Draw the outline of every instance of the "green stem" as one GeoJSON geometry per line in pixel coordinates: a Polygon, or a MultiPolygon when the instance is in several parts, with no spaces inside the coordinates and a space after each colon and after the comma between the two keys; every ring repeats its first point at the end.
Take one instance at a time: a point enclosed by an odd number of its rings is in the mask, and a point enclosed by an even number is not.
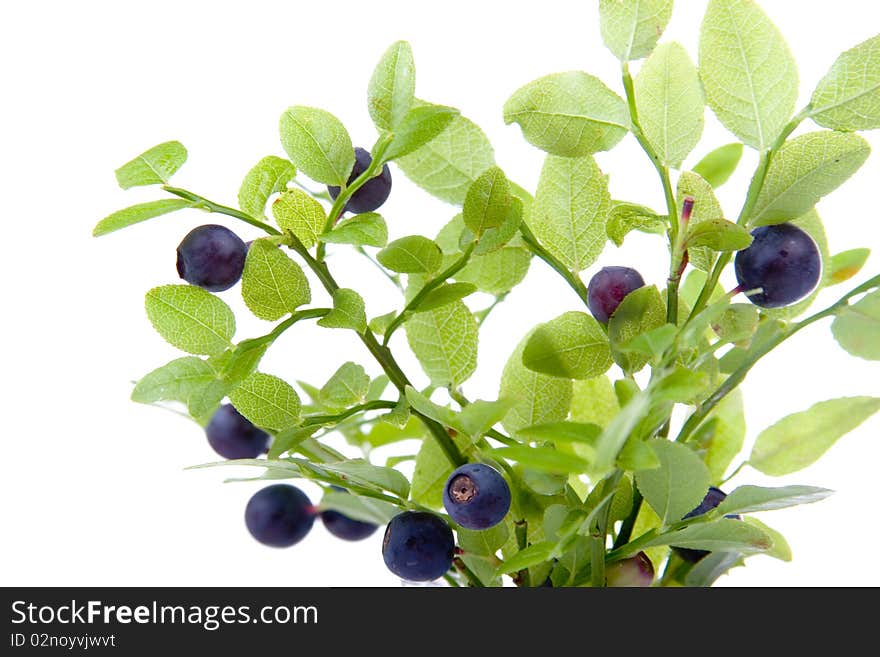
{"type": "Polygon", "coordinates": [[[384,409],[392,409],[396,407],[397,402],[384,400],[374,400],[351,407],[338,414],[328,415],[316,415],[308,416],[304,418],[303,426],[309,426],[317,424],[336,424],[358,413],[371,410],[384,409]]]}
{"type": "Polygon", "coordinates": [[[588,293],[587,288],[576,272],[572,272],[558,259],[543,247],[525,223],[521,223],[520,232],[527,246],[533,254],[542,260],[561,275],[562,277],[577,294],[585,306],[588,306],[588,293]]]}
{"type": "Polygon", "coordinates": [[[474,312],[474,316],[478,324],[482,325],[493,310],[506,299],[508,292],[505,292],[495,297],[494,301],[487,307],[479,311],[474,312]]]}
{"type": "Polygon", "coordinates": [[[227,215],[238,219],[258,228],[271,235],[281,235],[280,231],[250,215],[233,208],[215,203],[201,196],[187,190],[166,185],[162,189],[179,197],[196,203],[199,208],[208,211],[227,215]]]}
{"type": "Polygon", "coordinates": [[[303,310],[294,312],[285,320],[280,323],[270,332],[262,336],[242,341],[238,346],[246,346],[250,348],[272,343],[284,332],[298,322],[306,319],[319,318],[323,317],[330,313],[332,309],[326,308],[310,308],[303,310]]]}
{"type": "MultiPolygon", "coordinates": [[[[605,587],[606,540],[611,503],[610,499],[603,503],[595,522],[591,529],[591,586],[596,587],[605,587]]],[[[606,496],[615,490],[623,474],[622,470],[616,469],[602,484],[602,497],[606,496]]]]}
{"type": "Polygon", "coordinates": [[[395,331],[399,328],[412,312],[416,311],[428,295],[465,267],[472,254],[476,243],[471,243],[461,257],[446,269],[425,284],[396,317],[392,321],[386,330],[382,344],[386,347],[395,331]]]}
{"type": "MultiPolygon", "coordinates": [[[[518,551],[522,551],[528,547],[528,522],[525,518],[515,521],[515,536],[517,543],[518,551]]],[[[530,577],[530,573],[527,567],[517,572],[516,576],[514,579],[518,586],[527,588],[531,586],[530,577]]]]}
{"type": "Polygon", "coordinates": [[[474,587],[483,588],[485,587],[482,582],[464,562],[460,557],[456,557],[453,561],[455,568],[468,580],[469,586],[474,587]]]}

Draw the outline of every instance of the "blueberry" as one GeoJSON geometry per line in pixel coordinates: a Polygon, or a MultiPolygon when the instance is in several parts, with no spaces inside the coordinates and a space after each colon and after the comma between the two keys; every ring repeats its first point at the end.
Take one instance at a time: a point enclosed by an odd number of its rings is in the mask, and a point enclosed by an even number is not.
{"type": "Polygon", "coordinates": [[[272,547],[288,547],[297,543],[305,537],[311,529],[316,515],[315,510],[306,494],[296,487],[288,484],[275,484],[262,489],[253,495],[247,505],[245,512],[245,522],[250,533],[259,542],[272,547]]]}
{"type": "Polygon", "coordinates": [[[231,404],[226,404],[217,409],[205,429],[209,444],[217,454],[228,459],[255,458],[269,449],[270,435],[259,429],[243,416],[231,404]]]}
{"type": "Polygon", "coordinates": [[[735,273],[738,282],[743,291],[761,288],[761,292],[749,295],[750,302],[765,308],[776,308],[791,304],[801,299],[814,289],[819,280],[821,269],[821,260],[818,247],[810,235],[793,224],[762,226],[752,231],[753,241],[749,247],[737,253],[735,260],[735,273]]]}
{"type": "MultiPolygon", "coordinates": [[[[372,212],[379,208],[387,199],[390,193],[392,184],[391,175],[388,165],[384,163],[380,174],[370,179],[353,194],[346,203],[345,210],[356,213],[372,212]]],[[[368,151],[359,147],[355,147],[355,163],[347,184],[351,184],[358,177],[365,172],[372,162],[372,157],[368,151]]],[[[340,187],[328,186],[328,192],[335,201],[340,191],[340,187]]]]}
{"type": "Polygon", "coordinates": [[[181,278],[190,283],[214,292],[223,291],[233,286],[241,277],[248,247],[235,233],[223,226],[210,224],[197,227],[184,237],[177,249],[177,270],[181,278]]]}
{"type": "Polygon", "coordinates": [[[636,270],[626,267],[611,266],[603,268],[591,278],[588,288],[588,306],[595,319],[601,323],[607,324],[610,318],[622,301],[628,294],[645,285],[643,278],[636,270]]]}
{"type": "Polygon", "coordinates": [[[468,529],[481,530],[492,527],[500,522],[508,512],[511,502],[511,493],[507,483],[498,471],[484,464],[474,463],[461,466],[452,472],[446,482],[442,497],[445,509],[457,524],[468,529]]]}
{"type": "MultiPolygon", "coordinates": [[[[350,541],[358,541],[366,538],[374,533],[377,528],[375,524],[361,521],[353,519],[340,512],[333,510],[321,511],[321,519],[326,529],[332,534],[338,538],[350,541]]],[[[339,492],[348,493],[343,488],[336,486],[332,486],[333,489],[339,492]]]]}
{"type": "MultiPolygon", "coordinates": [[[[725,493],[719,489],[714,487],[710,487],[702,502],[695,508],[683,517],[683,520],[702,515],[717,507],[726,497],[725,493]]],[[[710,553],[708,551],[674,547],[673,549],[680,558],[690,563],[696,563],[710,553]]],[[[736,519],[742,519],[737,515],[728,515],[727,518],[736,519]]]]}
{"type": "Polygon", "coordinates": [[[382,553],[385,564],[394,574],[406,580],[415,581],[429,581],[438,578],[448,571],[452,564],[454,547],[454,537],[451,529],[442,519],[435,515],[427,512],[406,511],[394,517],[387,526],[383,541],[382,553]]]}
{"type": "Polygon", "coordinates": [[[610,564],[606,567],[606,586],[611,587],[649,587],[653,583],[654,575],[654,566],[644,551],[639,553],[633,557],[610,564]]]}

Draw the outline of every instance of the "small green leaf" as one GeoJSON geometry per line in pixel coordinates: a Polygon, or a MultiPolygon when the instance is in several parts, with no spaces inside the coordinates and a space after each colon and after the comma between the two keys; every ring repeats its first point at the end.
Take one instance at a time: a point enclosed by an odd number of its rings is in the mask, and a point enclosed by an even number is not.
{"type": "Polygon", "coordinates": [[[442,509],[442,494],[446,481],[454,468],[435,439],[429,439],[424,440],[417,456],[412,478],[412,500],[417,503],[433,509],[442,509]]]}
{"type": "Polygon", "coordinates": [[[635,100],[641,128],[662,162],[670,167],[678,169],[687,156],[700,140],[704,124],[703,118],[705,101],[698,73],[687,52],[679,43],[664,43],[657,47],[644,63],[634,82],[635,100]]]}
{"type": "Polygon", "coordinates": [[[686,239],[686,247],[691,248],[704,246],[716,251],[737,251],[747,248],[751,243],[753,239],[748,230],[741,226],[721,218],[703,220],[690,226],[686,239]]]}
{"type": "Polygon", "coordinates": [[[751,304],[730,304],[714,322],[712,327],[716,333],[723,341],[733,343],[741,342],[750,339],[754,334],[757,328],[759,319],[757,308],[751,304]]]}
{"type": "Polygon", "coordinates": [[[495,554],[507,540],[509,535],[509,530],[506,523],[501,522],[489,529],[479,531],[462,528],[457,529],[458,545],[464,552],[482,556],[490,556],[495,554]]]}
{"type": "Polygon", "coordinates": [[[777,152],[772,160],[764,182],[749,219],[750,226],[758,226],[780,223],[797,218],[811,210],[821,198],[835,190],[858,170],[866,160],[870,152],[870,145],[858,135],[822,131],[802,135],[786,142],[777,152]]]}
{"type": "Polygon", "coordinates": [[[509,214],[512,201],[510,186],[502,170],[495,165],[486,170],[469,188],[465,198],[462,215],[465,225],[479,238],[488,228],[496,228],[502,225],[509,214]]]}
{"type": "Polygon", "coordinates": [[[597,441],[595,465],[596,472],[601,475],[613,466],[628,439],[632,436],[635,429],[650,409],[650,401],[648,395],[644,392],[636,392],[608,424],[597,441]]]}
{"type": "Polygon", "coordinates": [[[669,545],[689,549],[719,552],[739,552],[746,554],[765,552],[773,547],[772,539],[762,530],[739,520],[723,518],[714,522],[693,524],[677,531],[661,535],[649,542],[648,546],[669,545]]]}
{"type": "Polygon", "coordinates": [[[660,461],[650,444],[640,439],[627,439],[618,455],[616,462],[617,467],[629,472],[634,472],[644,470],[651,470],[660,467],[660,461]]]}
{"type": "Polygon", "coordinates": [[[543,541],[531,545],[518,552],[513,556],[505,560],[503,564],[498,568],[498,574],[508,574],[534,566],[551,558],[556,547],[555,543],[547,541],[543,541]]]}
{"type": "Polygon", "coordinates": [[[606,47],[623,62],[641,59],[653,50],[671,18],[674,0],[600,0],[599,7],[601,34],[606,47]]]}
{"type": "Polygon", "coordinates": [[[384,52],[370,79],[368,90],[368,108],[370,116],[378,129],[387,131],[392,129],[404,119],[413,102],[415,87],[415,69],[414,60],[410,44],[405,41],[397,41],[384,52]]]}
{"type": "Polygon", "coordinates": [[[354,166],[355,156],[350,136],[341,122],[329,112],[320,109],[302,106],[291,106],[282,114],[279,125],[282,146],[296,168],[317,182],[328,185],[340,186],[345,184],[354,166]]]}
{"type": "Polygon", "coordinates": [[[370,383],[370,379],[362,366],[352,362],[346,362],[335,372],[321,389],[319,398],[322,405],[328,409],[341,410],[363,401],[370,383]]]}
{"type": "Polygon", "coordinates": [[[321,241],[327,243],[339,243],[360,246],[384,247],[387,242],[387,228],[386,223],[380,214],[373,212],[356,215],[339,223],[330,231],[318,236],[321,241]]]}
{"type": "Polygon", "coordinates": [[[763,554],[778,559],[785,562],[790,562],[792,559],[792,552],[790,547],[783,535],[756,518],[748,516],[742,520],[746,523],[764,532],[772,540],[772,547],[763,554]]]}
{"type": "Polygon", "coordinates": [[[602,433],[602,428],[594,424],[566,421],[558,421],[525,427],[518,430],[516,434],[520,439],[532,442],[550,442],[563,444],[576,443],[590,446],[594,446],[598,437],[602,433]]]}
{"type": "Polygon", "coordinates": [[[407,499],[409,492],[409,482],[403,474],[392,468],[377,466],[360,459],[354,459],[332,463],[321,463],[320,468],[341,475],[343,479],[349,480],[354,484],[375,488],[391,492],[403,499],[407,499]]]}
{"type": "Polygon", "coordinates": [[[512,406],[512,402],[502,399],[494,401],[487,401],[478,399],[464,407],[460,413],[458,419],[459,426],[467,435],[475,438],[483,436],[486,432],[503,419],[512,406]]]}
{"type": "Polygon", "coordinates": [[[309,303],[311,299],[309,284],[302,269],[274,243],[267,239],[258,239],[253,242],[248,250],[242,275],[242,296],[249,309],[259,318],[272,321],[292,312],[298,307],[309,303]]]}
{"type": "MultiPolygon", "coordinates": [[[[691,230],[695,229],[700,223],[723,218],[723,211],[709,183],[693,172],[683,172],[678,180],[676,197],[679,209],[683,206],[685,198],[690,197],[694,199],[694,203],[689,224],[691,230]]],[[[698,270],[707,272],[711,270],[715,257],[709,248],[696,246],[688,250],[690,262],[698,270]]]]}
{"type": "Polygon", "coordinates": [[[367,328],[366,322],[365,305],[363,299],[356,291],[346,288],[340,288],[333,292],[333,308],[331,312],[317,322],[318,325],[327,328],[350,329],[362,334],[367,328]]]}
{"type": "Polygon", "coordinates": [[[617,246],[621,246],[626,235],[633,230],[651,234],[661,235],[665,233],[667,225],[666,218],[659,215],[647,207],[627,202],[613,201],[608,217],[606,228],[607,235],[617,246]]]}
{"type": "Polygon", "coordinates": [[[829,266],[830,271],[825,286],[837,285],[848,280],[857,274],[862,268],[870,255],[870,249],[864,248],[856,248],[836,254],[831,258],[829,266]]]}
{"type": "Polygon", "coordinates": [[[164,339],[174,346],[191,354],[204,355],[216,355],[231,346],[231,339],[235,331],[235,320],[232,310],[220,299],[202,288],[188,285],[167,285],[154,288],[147,293],[145,303],[147,314],[152,324],[164,339]]]}
{"type": "Polygon", "coordinates": [[[732,143],[720,147],[710,152],[699,161],[693,168],[693,172],[699,175],[712,187],[716,189],[728,181],[735,171],[741,159],[743,148],[741,143],[732,143]]]}
{"type": "Polygon", "coordinates": [[[610,368],[612,362],[607,338],[603,329],[593,317],[582,312],[571,311],[535,328],[527,342],[523,354],[523,363],[527,368],[540,373],[559,377],[575,379],[588,379],[602,374],[610,368]]]}
{"type": "Polygon", "coordinates": [[[722,481],[731,462],[741,450],[745,438],[746,430],[742,394],[738,387],[719,402],[708,420],[701,425],[690,440],[690,444],[697,446],[698,452],[702,453],[704,461],[711,472],[713,486],[717,485],[722,481]]]}
{"type": "Polygon", "coordinates": [[[239,207],[245,212],[255,217],[264,217],[266,204],[271,195],[285,191],[289,182],[296,177],[296,169],[288,160],[275,156],[267,156],[262,159],[246,174],[238,193],[238,199],[239,207]]]}
{"type": "Polygon", "coordinates": [[[424,103],[410,109],[403,118],[393,129],[391,141],[383,153],[383,161],[391,161],[412,153],[440,135],[459,114],[457,109],[445,106],[424,103]]]}
{"type": "Polygon", "coordinates": [[[841,437],[855,428],[880,409],[880,398],[868,397],[849,397],[820,402],[805,411],[789,415],[763,431],[756,439],[749,461],[750,465],[767,475],[780,476],[798,471],[814,463],[841,437]]]}
{"type": "Polygon", "coordinates": [[[391,311],[391,312],[375,317],[369,320],[368,326],[371,331],[377,335],[383,336],[392,322],[397,316],[397,311],[391,311]]]}
{"type": "Polygon", "coordinates": [[[522,281],[528,272],[531,260],[531,253],[527,248],[516,246],[506,246],[483,255],[472,256],[468,263],[455,277],[458,281],[473,284],[480,291],[497,296],[508,292],[522,281]]]}
{"type": "Polygon", "coordinates": [[[591,465],[585,459],[548,447],[509,446],[482,451],[484,455],[516,461],[525,467],[542,472],[561,474],[576,473],[585,473],[591,465]]]}
{"type": "Polygon", "coordinates": [[[710,382],[708,376],[703,372],[695,371],[682,367],[677,367],[662,378],[658,380],[649,387],[652,400],[657,401],[668,401],[684,403],[696,403],[705,392],[710,382]]]}
{"type": "Polygon", "coordinates": [[[462,301],[456,301],[430,311],[416,314],[406,321],[404,325],[409,346],[433,384],[437,386],[458,385],[468,379],[475,370],[477,362],[478,327],[474,316],[462,301]]]}
{"type": "Polygon", "coordinates": [[[184,146],[178,141],[167,141],[151,148],[117,169],[115,173],[118,184],[123,189],[128,189],[132,187],[167,183],[170,178],[185,162],[187,158],[187,152],[184,146]]]}
{"type": "Polygon", "coordinates": [[[637,354],[625,354],[618,348],[625,345],[638,336],[663,326],[666,318],[666,308],[658,290],[653,286],[646,286],[633,291],[625,297],[611,317],[608,324],[608,338],[611,344],[611,353],[618,365],[628,372],[637,372],[648,363],[648,358],[637,354]]]}
{"type": "Polygon", "coordinates": [[[840,55],[824,78],[819,82],[812,96],[810,116],[821,126],[838,131],[870,130],[880,128],[880,34],[867,40],[840,55]]]}
{"type": "Polygon", "coordinates": [[[549,75],[530,82],[515,92],[504,104],[504,124],[519,123],[526,141],[549,154],[567,157],[577,157],[611,149],[623,138],[629,127],[629,115],[625,102],[599,79],[581,71],[570,71],[549,75]]]}
{"type": "Polygon", "coordinates": [[[269,430],[280,431],[299,424],[300,419],[301,403],[296,391],[287,383],[278,377],[258,372],[254,372],[229,394],[230,400],[237,410],[255,425],[269,430]]]}
{"type": "Polygon", "coordinates": [[[729,552],[715,552],[706,555],[685,574],[684,585],[688,587],[709,587],[723,575],[728,573],[732,568],[745,565],[743,556],[739,552],[733,551],[729,552]]]}
{"type": "Polygon", "coordinates": [[[459,300],[477,291],[476,286],[470,283],[458,282],[460,283],[445,283],[428,293],[413,312],[423,312],[439,308],[459,300]]]}
{"type": "Polygon", "coordinates": [[[781,34],[758,5],[750,0],[710,0],[701,28],[699,48],[699,69],[708,102],[720,121],[744,143],[763,152],[772,144],[792,115],[798,92],[798,79],[796,63],[781,34]]]}
{"type": "Polygon", "coordinates": [[[589,379],[574,382],[570,413],[570,418],[573,422],[598,425],[604,429],[621,409],[612,385],[608,377],[603,375],[589,379]]]}
{"type": "Polygon", "coordinates": [[[720,503],[715,512],[718,516],[773,510],[820,501],[834,493],[830,490],[816,487],[795,485],[776,488],[767,488],[749,485],[745,485],[736,488],[720,503]]]}
{"type": "Polygon", "coordinates": [[[641,334],[631,340],[625,345],[617,348],[624,353],[639,354],[648,357],[651,362],[658,362],[660,358],[672,345],[678,332],[676,327],[671,324],[664,324],[664,325],[641,334]]]}
{"type": "Polygon", "coordinates": [[[341,513],[354,520],[381,525],[387,524],[393,517],[399,513],[399,509],[392,504],[364,496],[357,495],[332,489],[326,489],[319,506],[319,511],[333,510],[341,513]]]}
{"type": "Polygon", "coordinates": [[[645,499],[657,513],[664,525],[679,521],[689,512],[698,506],[705,496],[710,484],[710,473],[698,456],[687,446],[658,438],[650,443],[660,462],[660,466],[653,469],[641,470],[636,473],[635,480],[638,487],[645,499]]]}
{"type": "MultiPolygon", "coordinates": [[[[518,234],[524,217],[524,204],[520,199],[514,196],[511,200],[510,209],[500,226],[486,229],[475,246],[474,255],[479,256],[491,253],[512,242],[522,244],[518,234]]],[[[463,236],[471,237],[472,233],[466,231],[463,236]]]]}
{"type": "Polygon", "coordinates": [[[841,310],[832,324],[832,332],[839,345],[853,356],[870,360],[880,360],[880,289],[867,295],[856,303],[841,310]]]}
{"type": "Polygon", "coordinates": [[[98,237],[135,224],[178,210],[193,207],[193,203],[183,199],[163,199],[135,205],[113,213],[100,221],[93,229],[93,236],[98,237]]]}
{"type": "Polygon", "coordinates": [[[419,235],[412,235],[395,240],[389,244],[377,254],[377,258],[382,265],[390,270],[401,273],[431,273],[437,270],[442,263],[442,254],[438,245],[427,238],[419,235]]]}
{"type": "Polygon", "coordinates": [[[288,452],[294,452],[298,446],[307,440],[321,428],[321,425],[314,425],[301,427],[293,426],[278,432],[273,439],[268,454],[268,459],[276,459],[288,452]]]}
{"type": "Polygon", "coordinates": [[[305,248],[309,248],[316,243],[324,230],[326,216],[323,208],[320,203],[304,191],[297,189],[292,189],[283,192],[272,205],[272,212],[278,225],[285,231],[290,232],[298,238],[305,248]]]}
{"type": "Polygon", "coordinates": [[[165,400],[174,400],[186,403],[192,393],[202,388],[216,379],[216,373],[209,363],[192,355],[176,359],[150,372],[139,380],[132,391],[131,398],[135,402],[147,404],[165,400]]]}
{"type": "Polygon", "coordinates": [[[206,426],[220,405],[223,399],[227,394],[230,388],[230,384],[219,380],[215,380],[193,391],[187,401],[187,408],[192,418],[201,426],[206,426]]]}

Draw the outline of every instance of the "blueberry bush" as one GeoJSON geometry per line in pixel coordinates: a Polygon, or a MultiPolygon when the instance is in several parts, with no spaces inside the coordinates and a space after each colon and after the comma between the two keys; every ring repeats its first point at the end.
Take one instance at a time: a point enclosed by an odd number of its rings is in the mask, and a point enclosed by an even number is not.
{"type": "Polygon", "coordinates": [[[866,396],[832,399],[795,412],[759,433],[748,455],[744,452],[744,409],[739,387],[757,362],[799,332],[828,317],[834,339],[852,356],[880,361],[880,276],[865,279],[826,308],[810,309],[819,291],[857,276],[870,252],[861,248],[831,255],[816,205],[860,168],[871,150],[859,132],[880,128],[880,35],[841,53],[799,111],[797,66],[780,32],[752,0],[709,0],[702,25],[696,63],[680,44],[659,41],[672,13],[672,0],[599,0],[601,38],[621,64],[617,91],[584,71],[553,72],[516,89],[503,106],[503,119],[544,155],[537,188],[529,191],[507,177],[483,131],[456,109],[417,98],[412,50],[403,40],[388,47],[368,84],[367,109],[379,135],[371,149],[355,148],[343,123],[326,110],[296,104],[280,115],[280,155],[267,155],[247,171],[234,208],[169,183],[188,155],[177,140],[154,146],[115,171],[121,188],[156,185],[160,198],[115,212],[96,224],[96,237],[183,209],[207,211],[246,232],[247,243],[228,227],[210,224],[192,230],[178,246],[179,282],[147,291],[146,314],[162,338],[185,354],[143,376],[133,388],[134,402],[180,405],[205,428],[210,446],[230,464],[254,466],[265,480],[306,479],[320,486],[324,497],[314,503],[294,485],[273,482],[248,502],[244,522],[255,539],[269,546],[290,546],[305,538],[319,515],[333,535],[356,541],[385,526],[382,554],[388,569],[406,580],[445,579],[452,586],[706,586],[753,554],[792,558],[784,537],[748,514],[819,501],[831,491],[807,485],[722,487],[746,465],[768,476],[789,475],[815,462],[841,437],[880,409],[880,399],[866,396]],[[526,275],[533,261],[556,270],[561,288],[571,288],[571,310],[543,324],[508,327],[523,337],[503,370],[496,399],[470,399],[464,386],[476,368],[481,323],[526,275]],[[282,333],[307,320],[362,342],[364,363],[344,362],[322,386],[300,382],[292,364],[286,380],[262,370],[260,361],[282,333]],[[612,149],[631,134],[654,167],[666,207],[651,208],[613,197],[593,154],[612,149]],[[451,207],[449,223],[435,236],[412,234],[390,241],[382,206],[392,192],[392,176],[403,175],[451,207]],[[351,249],[372,260],[402,291],[398,309],[375,317],[344,271],[334,271],[327,251],[351,249]],[[666,281],[645,281],[631,262],[589,272],[609,240],[621,247],[632,230],[656,234],[669,273],[666,281]],[[723,208],[714,192],[737,169],[744,146],[756,150],[759,162],[739,208],[723,208]],[[683,165],[701,141],[706,104],[737,142],[718,147],[687,169],[683,165]],[[254,316],[275,325],[262,336],[237,338],[235,313],[217,292],[239,294],[254,316]],[[416,390],[396,358],[398,330],[432,384],[416,390]],[[415,440],[420,447],[376,464],[371,449],[415,440]],[[726,292],[718,281],[733,259],[739,286],[726,292]],[[492,294],[495,303],[474,311],[471,294],[492,294]]]}

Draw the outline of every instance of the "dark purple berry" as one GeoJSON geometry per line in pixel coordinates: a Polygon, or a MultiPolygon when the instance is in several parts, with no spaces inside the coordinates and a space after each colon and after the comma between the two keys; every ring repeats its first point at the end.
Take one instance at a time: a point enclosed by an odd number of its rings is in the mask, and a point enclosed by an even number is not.
{"type": "Polygon", "coordinates": [[[654,575],[654,566],[644,551],[639,553],[633,557],[610,564],[606,567],[606,586],[611,587],[649,587],[653,583],[654,575]]]}
{"type": "MultiPolygon", "coordinates": [[[[362,213],[375,211],[386,201],[390,193],[392,183],[390,170],[387,164],[384,164],[380,173],[366,182],[350,197],[345,206],[345,210],[355,213],[362,213]]],[[[368,151],[359,147],[355,147],[355,163],[347,184],[351,183],[368,169],[372,162],[372,157],[368,151]]],[[[335,186],[328,186],[328,192],[335,201],[341,189],[335,186]]]]}
{"type": "Polygon", "coordinates": [[[451,473],[443,490],[443,504],[452,519],[459,525],[468,529],[477,530],[487,529],[501,522],[509,510],[511,502],[511,494],[508,484],[498,471],[487,465],[480,463],[472,463],[460,466],[451,473]]]}
{"type": "Polygon", "coordinates": [[[199,286],[213,292],[223,291],[233,286],[241,277],[247,252],[247,246],[235,233],[223,226],[210,224],[197,227],[184,237],[177,249],[177,270],[181,278],[191,284],[199,286]]]}
{"type": "Polygon", "coordinates": [[[288,547],[297,543],[307,535],[312,527],[316,513],[308,497],[300,489],[288,484],[275,484],[262,489],[253,495],[247,505],[245,512],[245,522],[250,533],[259,542],[272,547],[288,547]]]}
{"type": "Polygon", "coordinates": [[[749,300],[756,305],[767,308],[775,308],[789,305],[803,298],[815,288],[821,274],[821,257],[816,243],[810,235],[795,225],[785,223],[771,226],[762,226],[752,231],[753,241],[749,247],[737,253],[735,260],[735,270],[737,281],[744,292],[761,287],[761,292],[748,295],[749,300]]]}
{"type": "MultiPolygon", "coordinates": [[[[718,488],[710,487],[702,502],[695,508],[683,517],[684,520],[705,514],[715,508],[726,498],[726,494],[718,488]]],[[[680,558],[690,563],[696,563],[710,553],[709,551],[675,547],[673,549],[680,558]]],[[[728,515],[727,518],[736,519],[742,519],[737,515],[728,515]]]]}
{"type": "MultiPolygon", "coordinates": [[[[326,529],[332,534],[338,538],[350,541],[358,541],[367,538],[375,532],[378,526],[375,524],[354,519],[340,512],[333,510],[326,510],[321,512],[321,519],[326,529]]],[[[336,486],[332,486],[333,489],[339,492],[348,493],[343,488],[336,486]]]]}
{"type": "Polygon", "coordinates": [[[255,458],[269,449],[270,435],[254,425],[237,411],[232,405],[226,404],[217,409],[205,429],[209,444],[217,454],[228,459],[236,459],[255,458]]]}
{"type": "Polygon", "coordinates": [[[452,564],[454,548],[454,539],[452,531],[446,522],[433,513],[410,511],[406,511],[394,517],[387,526],[384,537],[382,551],[384,561],[389,570],[402,579],[413,581],[429,581],[440,577],[449,570],[452,564]]]}
{"type": "Polygon", "coordinates": [[[610,318],[622,301],[628,294],[645,285],[643,278],[636,270],[626,267],[611,266],[603,268],[591,278],[588,288],[588,306],[595,319],[603,324],[607,324],[610,318]]]}

